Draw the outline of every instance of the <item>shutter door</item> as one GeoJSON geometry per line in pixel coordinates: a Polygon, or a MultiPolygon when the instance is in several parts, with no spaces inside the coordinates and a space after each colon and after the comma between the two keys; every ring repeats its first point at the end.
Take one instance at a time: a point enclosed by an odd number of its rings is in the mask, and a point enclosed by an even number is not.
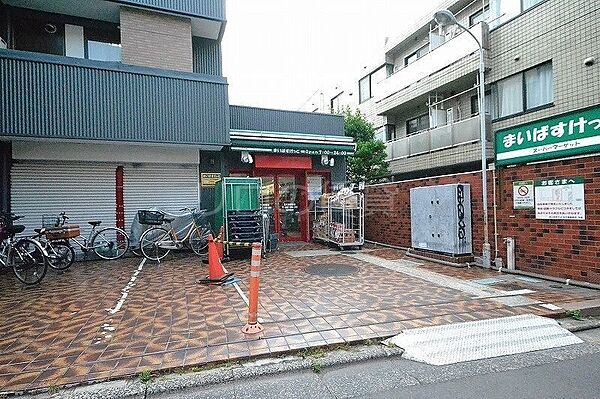
{"type": "Polygon", "coordinates": [[[124,195],[125,229],[128,233],[138,210],[156,207],[169,212],[180,213],[179,209],[186,207],[199,208],[199,196],[198,189],[199,181],[197,165],[146,164],[138,166],[124,166],[124,195]]]}
{"type": "Polygon", "coordinates": [[[103,220],[102,226],[115,226],[116,211],[115,192],[115,179],[116,165],[96,163],[37,161],[20,161],[12,165],[11,172],[11,202],[12,212],[24,217],[17,222],[27,227],[26,234],[33,234],[33,228],[39,228],[42,224],[42,215],[56,215],[64,211],[69,217],[68,224],[79,224],[83,234],[86,238],[92,228],[87,222],[91,220],[103,220]]]}

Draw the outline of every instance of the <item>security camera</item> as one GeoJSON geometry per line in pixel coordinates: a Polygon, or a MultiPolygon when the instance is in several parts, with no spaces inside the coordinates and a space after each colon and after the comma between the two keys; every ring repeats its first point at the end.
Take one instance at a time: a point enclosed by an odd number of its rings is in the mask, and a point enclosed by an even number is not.
{"type": "Polygon", "coordinates": [[[249,152],[247,151],[242,151],[241,155],[241,159],[242,163],[246,163],[249,164],[253,163],[253,159],[249,152]]]}
{"type": "Polygon", "coordinates": [[[595,62],[595,58],[593,57],[589,57],[584,60],[584,65],[588,67],[593,66],[595,62]]]}
{"type": "Polygon", "coordinates": [[[323,166],[327,166],[329,163],[329,159],[328,155],[321,155],[321,163],[323,166]]]}

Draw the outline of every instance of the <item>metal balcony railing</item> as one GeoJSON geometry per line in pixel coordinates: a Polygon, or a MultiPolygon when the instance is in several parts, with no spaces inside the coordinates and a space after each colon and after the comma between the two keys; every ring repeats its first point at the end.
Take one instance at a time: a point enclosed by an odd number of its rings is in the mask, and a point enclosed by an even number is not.
{"type": "MultiPolygon", "coordinates": [[[[409,157],[441,150],[463,144],[480,141],[480,137],[479,114],[477,116],[419,132],[410,136],[391,141],[386,143],[387,157],[388,161],[396,159],[405,158],[409,157]]],[[[486,114],[486,120],[488,136],[489,141],[491,120],[486,114]]]]}

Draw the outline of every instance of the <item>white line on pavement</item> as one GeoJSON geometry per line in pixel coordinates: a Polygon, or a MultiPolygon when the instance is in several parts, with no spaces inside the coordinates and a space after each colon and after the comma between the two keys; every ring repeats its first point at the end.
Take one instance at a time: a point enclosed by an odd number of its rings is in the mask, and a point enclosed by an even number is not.
{"type": "Polygon", "coordinates": [[[116,313],[120,310],[124,303],[128,295],[130,289],[133,287],[138,275],[140,274],[146,261],[145,257],[140,263],[138,267],[134,273],[126,286],[121,290],[122,294],[121,297],[116,304],[114,308],[105,310],[111,315],[116,313]]]}

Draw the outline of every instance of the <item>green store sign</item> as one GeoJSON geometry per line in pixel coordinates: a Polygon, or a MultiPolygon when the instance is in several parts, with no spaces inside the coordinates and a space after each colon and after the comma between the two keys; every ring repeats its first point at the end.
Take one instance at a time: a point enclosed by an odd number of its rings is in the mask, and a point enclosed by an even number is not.
{"type": "Polygon", "coordinates": [[[495,141],[496,161],[497,165],[509,165],[518,164],[541,160],[547,160],[594,152],[600,152],[600,106],[594,107],[519,126],[496,131],[495,141]]]}

